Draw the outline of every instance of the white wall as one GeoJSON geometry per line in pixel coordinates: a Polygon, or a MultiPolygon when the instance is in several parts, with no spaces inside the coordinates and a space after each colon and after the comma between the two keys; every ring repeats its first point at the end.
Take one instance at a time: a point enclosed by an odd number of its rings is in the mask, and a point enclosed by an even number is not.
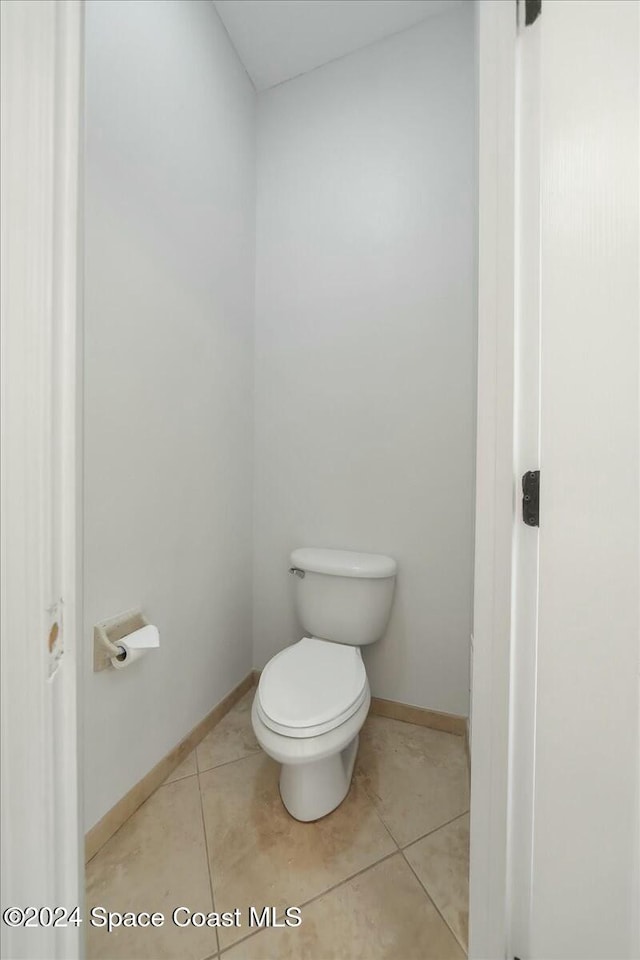
{"type": "Polygon", "coordinates": [[[183,0],[148,3],[143,0],[90,0],[86,10],[85,381],[85,644],[90,651],[93,623],[137,605],[159,626],[163,646],[127,671],[93,674],[89,652],[85,690],[85,764],[86,829],[90,827],[247,673],[251,666],[251,521],[255,163],[255,94],[211,3],[183,0]]]}
{"type": "Polygon", "coordinates": [[[365,654],[374,694],[457,714],[467,714],[469,642],[471,625],[475,380],[474,236],[475,225],[474,62],[472,9],[466,5],[259,95],[256,311],[256,449],[254,611],[254,662],[259,668],[278,650],[301,635],[291,605],[288,554],[294,546],[313,545],[389,553],[398,559],[399,569],[397,596],[387,637],[365,654]]]}

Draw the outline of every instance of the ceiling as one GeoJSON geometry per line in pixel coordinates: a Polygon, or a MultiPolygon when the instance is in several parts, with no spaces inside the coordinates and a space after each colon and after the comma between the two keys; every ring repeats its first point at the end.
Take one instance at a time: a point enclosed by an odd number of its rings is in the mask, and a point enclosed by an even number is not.
{"type": "Polygon", "coordinates": [[[405,29],[433,15],[458,5],[463,0],[214,0],[218,12],[242,61],[257,90],[263,90],[299,75],[380,39],[405,29]]]}

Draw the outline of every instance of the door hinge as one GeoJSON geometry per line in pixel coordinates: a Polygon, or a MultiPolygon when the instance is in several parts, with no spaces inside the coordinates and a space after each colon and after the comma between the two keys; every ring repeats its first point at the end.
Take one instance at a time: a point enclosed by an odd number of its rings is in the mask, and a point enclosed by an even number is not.
{"type": "Polygon", "coordinates": [[[525,26],[529,26],[534,23],[541,13],[542,0],[524,0],[525,14],[525,26]]]}
{"type": "Polygon", "coordinates": [[[524,523],[529,526],[539,526],[540,470],[534,471],[527,471],[522,478],[522,514],[524,523]]]}
{"type": "Polygon", "coordinates": [[[534,23],[541,13],[542,0],[516,0],[516,14],[517,24],[521,24],[521,6],[524,6],[524,26],[529,26],[534,23]]]}

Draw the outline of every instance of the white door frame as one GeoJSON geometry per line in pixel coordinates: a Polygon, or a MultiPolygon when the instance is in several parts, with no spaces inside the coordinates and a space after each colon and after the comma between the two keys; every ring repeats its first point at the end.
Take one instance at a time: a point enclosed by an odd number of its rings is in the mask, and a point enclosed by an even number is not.
{"type": "MultiPolygon", "coordinates": [[[[519,480],[527,470],[541,468],[540,434],[541,290],[541,145],[542,114],[541,103],[541,60],[543,16],[527,27],[520,16],[516,40],[515,221],[514,440],[514,483],[520,500],[519,480]]],[[[523,522],[520,506],[517,502],[513,536],[510,720],[508,912],[507,956],[529,957],[533,859],[533,836],[535,777],[535,734],[537,678],[539,587],[539,527],[529,527],[523,522]]]]}
{"type": "MultiPolygon", "coordinates": [[[[76,315],[79,265],[78,218],[82,28],[82,0],[9,0],[2,4],[3,124],[12,136],[3,137],[3,514],[3,558],[13,558],[10,571],[3,561],[2,754],[3,905],[13,898],[21,906],[36,896],[46,905],[75,906],[81,896],[83,868],[78,776],[77,700],[79,693],[80,524],[81,520],[80,333],[76,315]],[[55,676],[49,681],[48,638],[52,620],[60,617],[60,599],[64,603],[63,654],[55,676]]],[[[514,151],[515,1],[479,0],[478,9],[479,125],[479,287],[478,410],[474,638],[470,911],[470,957],[506,957],[507,927],[509,724],[512,539],[515,507],[513,461],[514,372],[514,151]]],[[[23,932],[2,927],[4,955],[79,957],[82,947],[75,928],[23,932]]]]}
{"type": "MultiPolygon", "coordinates": [[[[2,214],[2,471],[1,475],[2,525],[1,751],[2,907],[82,907],[82,843],[79,797],[77,704],[80,686],[80,581],[81,455],[78,296],[79,260],[78,221],[82,35],[83,6],[80,0],[10,0],[1,4],[2,70],[1,105],[2,133],[1,192],[2,214]]],[[[3,957],[58,957],[70,960],[82,954],[82,926],[18,928],[0,924],[3,957]]]]}
{"type": "Polygon", "coordinates": [[[480,0],[477,9],[479,214],[478,235],[478,352],[476,518],[471,753],[470,941],[469,957],[496,960],[506,957],[509,932],[508,872],[509,866],[509,732],[512,608],[512,559],[516,498],[516,478],[514,474],[515,180],[515,90],[516,3],[503,0],[480,0]]]}

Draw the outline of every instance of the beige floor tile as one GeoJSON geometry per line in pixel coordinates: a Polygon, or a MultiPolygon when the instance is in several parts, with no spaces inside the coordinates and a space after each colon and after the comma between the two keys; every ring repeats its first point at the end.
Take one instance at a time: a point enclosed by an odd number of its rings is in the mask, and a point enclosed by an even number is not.
{"type": "Polygon", "coordinates": [[[404,853],[431,897],[460,942],[466,950],[468,939],[468,903],[469,889],[468,880],[469,858],[469,816],[466,815],[440,829],[407,848],[404,853]]]}
{"type": "Polygon", "coordinates": [[[251,723],[251,708],[256,688],[251,688],[200,743],[196,749],[198,766],[201,772],[225,763],[245,757],[258,752],[260,748],[255,738],[251,723]]]}
{"type": "Polygon", "coordinates": [[[400,846],[404,846],[467,811],[469,804],[468,771],[463,738],[404,722],[374,716],[368,718],[362,730],[356,776],[372,799],[379,814],[400,846]]]}
{"type": "Polygon", "coordinates": [[[88,957],[113,960],[201,960],[216,951],[216,929],[180,928],[171,923],[171,911],[180,904],[195,910],[212,911],[212,905],[197,777],[188,777],[160,787],[133,815],[87,865],[87,910],[98,905],[112,911],[159,911],[166,915],[165,926],[155,929],[120,928],[109,934],[105,930],[86,925],[88,957]]]}
{"type": "Polygon", "coordinates": [[[193,750],[174,770],[166,779],[164,782],[166,784],[193,775],[197,774],[196,757],[195,750],[193,750]]]}
{"type": "MultiPolygon", "coordinates": [[[[248,906],[273,906],[279,909],[305,902],[392,852],[396,847],[362,787],[356,783],[338,809],[323,819],[312,823],[299,823],[287,813],[281,801],[278,788],[279,766],[262,754],[204,772],[200,779],[216,906],[218,911],[240,908],[245,918],[248,906]]],[[[246,929],[220,929],[221,945],[227,946],[246,934],[246,929]]]]}
{"type": "Polygon", "coordinates": [[[457,960],[464,957],[464,953],[400,854],[393,857],[367,870],[303,908],[300,927],[264,930],[238,944],[223,954],[223,960],[457,960]]]}

